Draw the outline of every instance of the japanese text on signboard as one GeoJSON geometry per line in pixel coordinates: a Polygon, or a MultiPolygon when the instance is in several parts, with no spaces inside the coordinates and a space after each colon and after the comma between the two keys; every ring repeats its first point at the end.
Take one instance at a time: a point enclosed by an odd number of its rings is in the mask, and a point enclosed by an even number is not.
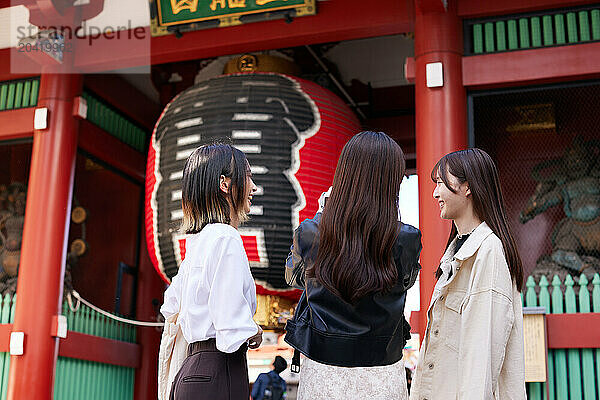
{"type": "Polygon", "coordinates": [[[305,5],[308,0],[157,0],[159,19],[159,23],[164,26],[201,21],[220,18],[226,16],[232,16],[259,13],[271,11],[290,9],[305,5]]]}

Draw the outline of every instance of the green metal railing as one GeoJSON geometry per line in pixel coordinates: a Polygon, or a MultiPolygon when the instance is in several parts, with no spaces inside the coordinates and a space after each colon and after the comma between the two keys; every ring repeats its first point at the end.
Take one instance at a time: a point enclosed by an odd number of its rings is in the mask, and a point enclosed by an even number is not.
{"type": "MultiPolygon", "coordinates": [[[[55,376],[54,395],[54,400],[132,400],[134,393],[134,381],[135,369],[113,365],[62,357],[58,357],[55,376]]],[[[66,302],[63,305],[63,314],[67,317],[68,330],[96,336],[134,343],[136,339],[136,331],[134,327],[105,317],[86,306],[82,304],[76,312],[72,311],[66,302]]],[[[10,358],[9,353],[0,353],[0,399],[5,400],[7,395],[7,387],[10,358]]],[[[2,300],[2,304],[0,308],[0,323],[4,324],[13,323],[16,296],[6,295],[2,300]]]]}
{"type": "Polygon", "coordinates": [[[576,44],[600,40],[600,5],[574,9],[550,11],[532,14],[525,14],[506,17],[495,17],[465,22],[465,55],[485,54],[516,50],[576,44]]]}
{"type": "Polygon", "coordinates": [[[19,109],[20,108],[33,107],[37,105],[40,78],[33,78],[1,82],[0,83],[0,111],[19,109]]]}
{"type": "MultiPolygon", "coordinates": [[[[149,136],[144,129],[141,128],[126,117],[115,108],[107,104],[98,97],[85,89],[82,96],[86,101],[88,107],[87,116],[87,120],[101,128],[108,133],[142,153],[146,151],[146,140],[149,136]]],[[[39,91],[40,77],[30,78],[10,81],[0,82],[0,111],[5,111],[37,106],[39,91]]]]}
{"type": "MultiPolygon", "coordinates": [[[[528,396],[529,400],[566,400],[571,399],[600,400],[600,349],[586,349],[548,349],[548,375],[549,399],[546,398],[544,383],[527,383],[528,396]]],[[[537,284],[530,275],[526,283],[526,290],[523,295],[525,306],[541,306],[546,308],[546,312],[551,314],[600,312],[600,276],[595,274],[590,285],[586,276],[582,274],[577,284],[569,274],[562,283],[558,276],[554,276],[551,283],[543,276],[537,284]]]]}
{"type": "MultiPolygon", "coordinates": [[[[0,353],[0,399],[5,400],[7,397],[8,375],[10,364],[10,355],[7,351],[0,353]]],[[[14,318],[14,312],[16,300],[16,295],[12,296],[7,294],[1,299],[2,303],[0,307],[0,324],[8,324],[13,322],[14,318]]]]}

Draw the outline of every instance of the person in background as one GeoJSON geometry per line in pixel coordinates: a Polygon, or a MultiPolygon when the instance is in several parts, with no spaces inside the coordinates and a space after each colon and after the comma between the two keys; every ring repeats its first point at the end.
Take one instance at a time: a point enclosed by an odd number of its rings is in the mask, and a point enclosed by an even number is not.
{"type": "Polygon", "coordinates": [[[433,168],[431,178],[436,184],[433,196],[439,203],[441,218],[452,220],[452,227],[445,251],[436,274],[438,280],[435,286],[427,313],[428,321],[410,394],[410,400],[437,400],[458,399],[463,400],[526,399],[524,372],[523,318],[520,292],[523,281],[522,263],[507,218],[497,170],[492,158],[482,150],[475,148],[446,154],[433,168]]]}
{"type": "Polygon", "coordinates": [[[343,148],[337,165],[329,198],[323,197],[323,211],[316,214],[314,218],[304,220],[295,231],[291,251],[286,264],[286,279],[289,284],[304,290],[293,318],[287,322],[285,341],[295,348],[292,371],[297,370],[301,352],[306,356],[301,367],[298,394],[298,400],[333,400],[338,399],[407,400],[406,375],[402,357],[405,344],[410,335],[410,327],[404,316],[406,292],[414,283],[420,267],[418,261],[421,248],[421,235],[418,229],[398,220],[398,195],[405,170],[405,160],[400,146],[384,132],[361,132],[350,139],[343,148]]]}
{"type": "Polygon", "coordinates": [[[255,285],[240,235],[237,229],[239,224],[245,220],[250,210],[252,195],[257,189],[253,182],[250,167],[244,154],[230,145],[216,144],[199,147],[190,155],[184,167],[182,187],[182,205],[184,216],[182,230],[188,235],[186,239],[186,256],[165,294],[161,313],[167,318],[179,311],[179,323],[185,340],[189,343],[187,356],[173,382],[170,394],[170,400],[248,400],[250,394],[246,356],[247,348],[256,348],[262,343],[262,329],[252,320],[257,307],[255,285]]]}
{"type": "Polygon", "coordinates": [[[281,400],[286,398],[287,385],[284,379],[280,375],[287,367],[287,362],[282,356],[276,356],[273,363],[273,369],[267,373],[261,373],[257,378],[252,388],[252,400],[281,400]]]}

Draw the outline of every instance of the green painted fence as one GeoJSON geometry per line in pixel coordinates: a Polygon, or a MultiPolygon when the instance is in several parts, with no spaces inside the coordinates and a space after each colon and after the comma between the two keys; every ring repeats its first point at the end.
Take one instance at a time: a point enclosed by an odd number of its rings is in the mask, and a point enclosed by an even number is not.
{"type": "MultiPolygon", "coordinates": [[[[63,357],[58,357],[55,376],[54,395],[54,400],[127,400],[133,399],[135,369],[63,357]]],[[[66,317],[69,331],[73,331],[111,339],[132,342],[136,342],[136,331],[133,326],[114,321],[103,316],[83,305],[75,312],[71,310],[66,302],[63,305],[63,313],[66,317]]],[[[6,396],[10,358],[9,353],[0,353],[0,399],[5,400],[6,396]]],[[[0,324],[13,323],[14,308],[16,298],[8,295],[3,298],[0,308],[0,324]]]]}
{"type": "Polygon", "coordinates": [[[0,82],[0,111],[11,110],[29,107],[35,107],[37,104],[39,89],[39,77],[33,78],[9,81],[0,82]]]}
{"type": "Polygon", "coordinates": [[[494,17],[469,21],[465,23],[466,44],[465,49],[466,55],[487,54],[515,50],[585,43],[600,40],[600,6],[596,5],[581,8],[565,10],[557,10],[539,13],[534,13],[505,17],[494,17]]]}
{"type": "MultiPolygon", "coordinates": [[[[600,400],[600,349],[548,349],[548,375],[549,399],[547,399],[543,383],[527,383],[528,399],[533,400],[600,400]]],[[[554,314],[600,312],[600,276],[595,274],[591,284],[583,273],[576,284],[571,276],[567,275],[563,282],[555,275],[551,283],[543,276],[538,283],[530,276],[526,283],[526,289],[523,295],[523,305],[528,306],[541,306],[546,308],[546,312],[554,314]]]]}

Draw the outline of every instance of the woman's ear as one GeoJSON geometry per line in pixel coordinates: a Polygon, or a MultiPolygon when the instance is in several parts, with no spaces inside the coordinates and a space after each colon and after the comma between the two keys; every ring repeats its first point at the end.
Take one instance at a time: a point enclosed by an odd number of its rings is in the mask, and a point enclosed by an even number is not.
{"type": "Polygon", "coordinates": [[[465,194],[467,197],[471,195],[471,193],[469,185],[467,184],[466,188],[465,189],[465,194]]]}
{"type": "Polygon", "coordinates": [[[229,193],[230,183],[231,185],[231,179],[222,175],[220,177],[220,189],[225,193],[229,193]]]}

